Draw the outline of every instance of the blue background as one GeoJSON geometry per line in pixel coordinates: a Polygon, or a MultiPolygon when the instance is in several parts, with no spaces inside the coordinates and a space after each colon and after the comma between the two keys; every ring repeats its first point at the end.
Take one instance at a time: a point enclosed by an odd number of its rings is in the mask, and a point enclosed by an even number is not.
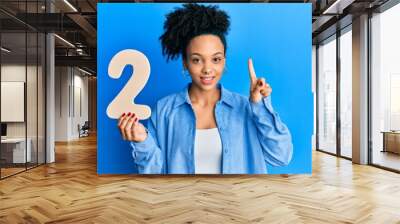
{"type": "MultiPolygon", "coordinates": [[[[227,70],[224,74],[221,82],[225,88],[248,96],[250,82],[248,74],[247,59],[252,56],[257,77],[264,77],[273,89],[272,98],[273,107],[279,114],[284,123],[288,126],[293,138],[294,152],[291,163],[285,167],[267,167],[270,174],[289,173],[311,173],[311,156],[312,147],[311,140],[313,128],[313,105],[311,63],[311,4],[292,4],[234,3],[218,4],[221,9],[227,12],[231,19],[231,27],[227,37],[227,70]]],[[[169,94],[180,91],[191,79],[182,75],[182,64],[181,59],[167,63],[162,54],[159,38],[163,31],[163,26],[165,15],[182,4],[150,3],[141,4],[133,3],[98,3],[98,10],[98,111],[98,152],[97,156],[98,168],[98,174],[120,174],[137,173],[131,154],[131,149],[128,142],[123,141],[117,128],[117,120],[110,119],[106,114],[107,106],[123,87],[130,77],[132,66],[127,66],[120,79],[113,79],[108,76],[108,65],[112,57],[121,50],[128,49],[138,50],[145,54],[149,60],[151,68],[150,78],[142,91],[136,98],[136,103],[148,105],[152,107],[158,99],[169,94]]]]}

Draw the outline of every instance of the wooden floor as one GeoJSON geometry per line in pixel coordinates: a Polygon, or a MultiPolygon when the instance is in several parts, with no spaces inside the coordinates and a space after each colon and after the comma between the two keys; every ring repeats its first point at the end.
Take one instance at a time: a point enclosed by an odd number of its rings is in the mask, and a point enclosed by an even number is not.
{"type": "Polygon", "coordinates": [[[24,168],[0,168],[1,170],[1,176],[2,178],[5,177],[21,172],[26,170],[25,166],[24,168]]]}
{"type": "Polygon", "coordinates": [[[400,223],[400,175],[373,167],[354,165],[348,160],[339,159],[319,152],[313,154],[313,175],[295,175],[287,177],[277,176],[248,176],[244,175],[224,176],[170,176],[166,177],[142,176],[96,176],[96,139],[91,137],[67,144],[56,144],[56,163],[39,167],[0,181],[0,223],[178,223],[341,223],[400,223]]]}
{"type": "Polygon", "coordinates": [[[36,167],[37,166],[36,162],[35,164],[31,163],[27,163],[27,167],[25,167],[25,164],[18,164],[18,167],[14,167],[8,168],[10,167],[4,168],[0,168],[1,170],[0,169],[1,174],[1,178],[4,178],[24,171],[28,169],[32,169],[36,167]]]}

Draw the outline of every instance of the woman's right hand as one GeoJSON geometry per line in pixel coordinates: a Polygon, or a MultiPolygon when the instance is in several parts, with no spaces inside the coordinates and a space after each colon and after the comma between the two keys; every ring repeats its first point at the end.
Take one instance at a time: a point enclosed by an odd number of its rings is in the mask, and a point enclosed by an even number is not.
{"type": "Polygon", "coordinates": [[[121,133],[123,139],[129,141],[140,142],[144,141],[147,137],[147,133],[146,129],[139,121],[138,117],[133,113],[127,113],[129,114],[123,113],[119,119],[118,126],[119,129],[121,133]]]}

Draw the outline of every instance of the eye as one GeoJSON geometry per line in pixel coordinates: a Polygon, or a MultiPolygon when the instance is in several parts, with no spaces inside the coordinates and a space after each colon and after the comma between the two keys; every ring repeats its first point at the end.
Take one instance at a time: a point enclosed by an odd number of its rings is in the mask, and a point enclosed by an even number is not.
{"type": "Polygon", "coordinates": [[[216,57],[212,59],[213,63],[217,64],[221,62],[223,58],[220,57],[216,57]]]}
{"type": "Polygon", "coordinates": [[[200,61],[200,59],[196,58],[194,58],[191,60],[193,64],[198,64],[200,61]]]}

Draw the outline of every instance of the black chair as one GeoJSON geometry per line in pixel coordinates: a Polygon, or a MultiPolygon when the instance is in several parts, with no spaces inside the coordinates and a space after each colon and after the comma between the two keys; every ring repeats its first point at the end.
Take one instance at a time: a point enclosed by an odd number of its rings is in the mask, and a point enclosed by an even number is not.
{"type": "Polygon", "coordinates": [[[78,123],[78,126],[79,138],[84,137],[90,136],[89,135],[89,130],[90,128],[89,121],[85,121],[84,125],[82,126],[81,127],[78,123]]]}

